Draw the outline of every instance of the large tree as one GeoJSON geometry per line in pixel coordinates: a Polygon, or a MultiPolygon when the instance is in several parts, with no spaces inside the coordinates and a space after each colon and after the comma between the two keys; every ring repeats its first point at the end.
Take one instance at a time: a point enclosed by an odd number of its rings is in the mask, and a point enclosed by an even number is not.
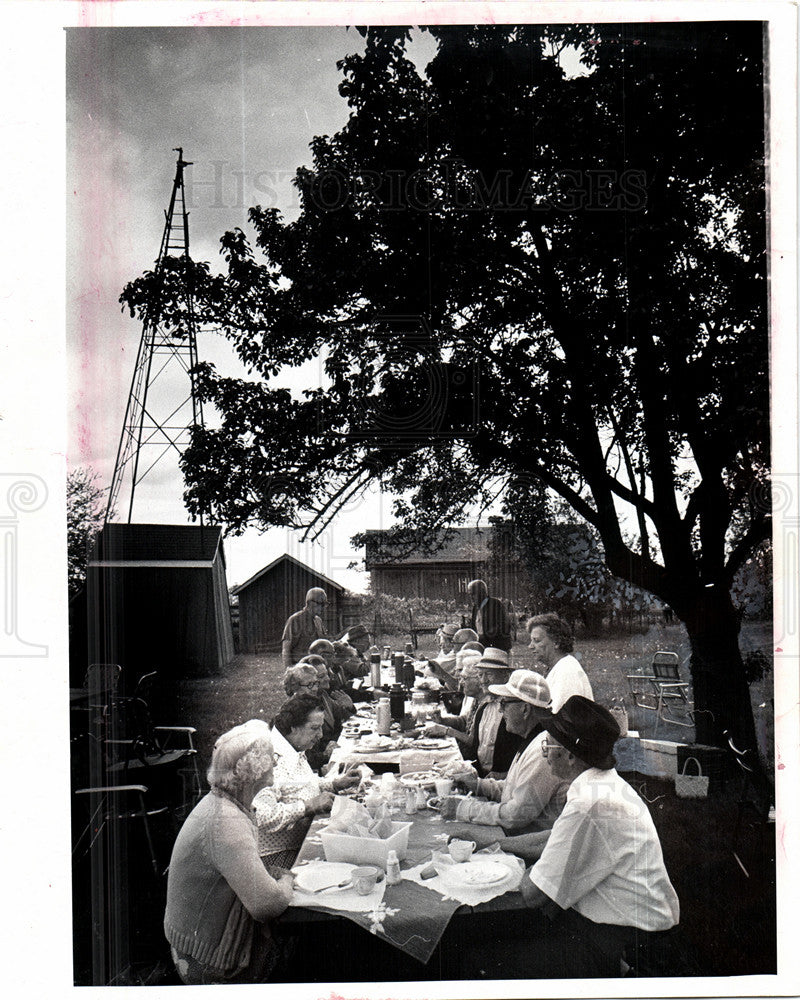
{"type": "MultiPolygon", "coordinates": [[[[221,427],[196,433],[184,463],[190,509],[209,511],[236,530],[250,524],[323,525],[349,497],[376,479],[397,496],[397,524],[418,534],[459,520],[470,505],[527,486],[551,489],[599,532],[609,572],[651,591],[672,606],[689,631],[699,741],[716,742],[726,728],[753,746],[753,723],[729,585],[737,568],[770,529],[765,487],[769,466],[762,62],[762,36],[757,23],[429,28],[438,50],[422,76],[406,55],[406,28],[365,29],[366,50],[339,63],[350,119],[338,134],[313,140],[313,169],[297,170],[301,215],[287,223],[275,209],[251,209],[256,247],[240,229],[222,237],[226,274],[197,273],[196,302],[232,341],[253,378],[227,379],[205,364],[198,373],[202,393],[221,413],[221,427]],[[321,358],[326,379],[299,398],[272,383],[281,368],[321,358]]],[[[137,311],[164,295],[145,275],[122,296],[137,311]]]]}

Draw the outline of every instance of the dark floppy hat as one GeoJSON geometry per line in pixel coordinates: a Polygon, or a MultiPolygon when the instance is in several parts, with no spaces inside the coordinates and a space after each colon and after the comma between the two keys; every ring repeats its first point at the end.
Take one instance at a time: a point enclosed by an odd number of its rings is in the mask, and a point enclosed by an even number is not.
{"type": "Polygon", "coordinates": [[[545,722],[545,728],[563,747],[590,766],[605,770],[613,768],[616,764],[611,750],[620,736],[620,728],[613,715],[602,706],[582,696],[577,695],[569,698],[558,712],[545,722]]]}

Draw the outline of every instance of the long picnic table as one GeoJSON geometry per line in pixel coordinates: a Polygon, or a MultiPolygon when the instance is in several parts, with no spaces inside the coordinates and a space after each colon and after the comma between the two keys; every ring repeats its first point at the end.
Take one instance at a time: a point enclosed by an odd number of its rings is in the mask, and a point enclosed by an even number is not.
{"type": "MultiPolygon", "coordinates": [[[[397,796],[392,819],[410,824],[407,852],[400,865],[404,876],[398,885],[383,885],[374,905],[363,911],[336,909],[336,892],[312,896],[299,894],[305,905],[293,904],[273,926],[277,935],[298,936],[300,947],[311,940],[327,955],[326,963],[334,967],[315,981],[379,981],[436,978],[477,978],[504,956],[495,952],[498,941],[515,942],[518,950],[523,949],[532,932],[540,936],[547,928],[540,914],[527,910],[517,887],[524,871],[524,863],[500,852],[477,852],[473,860],[496,860],[509,866],[509,878],[492,891],[502,893],[488,899],[466,903],[450,895],[439,878],[421,881],[417,869],[428,866],[434,854],[446,852],[450,833],[469,838],[464,823],[444,821],[437,811],[426,807],[409,815],[402,808],[397,796]]],[[[331,756],[333,764],[367,763],[379,770],[405,772],[432,768],[435,764],[462,758],[455,740],[441,741],[447,745],[431,750],[414,750],[406,736],[395,732],[393,748],[366,754],[355,754],[356,739],[344,735],[331,756]]],[[[328,817],[317,817],[310,827],[296,860],[295,871],[325,859],[321,835],[330,821],[328,817]]],[[[364,731],[370,726],[370,716],[363,708],[359,719],[364,731]]],[[[303,982],[309,975],[308,966],[302,970],[303,982]]]]}

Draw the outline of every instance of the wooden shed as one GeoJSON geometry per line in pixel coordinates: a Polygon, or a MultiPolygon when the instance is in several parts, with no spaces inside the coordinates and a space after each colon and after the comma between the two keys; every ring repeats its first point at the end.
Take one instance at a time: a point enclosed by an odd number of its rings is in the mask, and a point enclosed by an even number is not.
{"type": "Polygon", "coordinates": [[[153,669],[174,675],[216,672],[234,657],[234,652],[221,527],[213,526],[108,523],[98,535],[87,568],[88,662],[111,662],[121,664],[128,682],[153,669]]]}
{"type": "Polygon", "coordinates": [[[515,601],[523,600],[528,582],[524,569],[516,559],[511,558],[500,563],[491,557],[490,542],[493,528],[461,527],[448,529],[450,536],[437,551],[428,553],[421,551],[401,552],[386,543],[382,531],[366,531],[365,567],[370,573],[371,593],[432,600],[467,600],[466,587],[472,579],[485,579],[492,594],[515,601]]]}
{"type": "Polygon", "coordinates": [[[239,599],[239,648],[244,654],[279,650],[285,623],[289,616],[304,607],[306,592],[314,586],[326,590],[328,600],[325,617],[326,632],[332,636],[340,633],[351,623],[346,621],[344,604],[345,588],[288,554],[283,554],[232,591],[239,599]]]}

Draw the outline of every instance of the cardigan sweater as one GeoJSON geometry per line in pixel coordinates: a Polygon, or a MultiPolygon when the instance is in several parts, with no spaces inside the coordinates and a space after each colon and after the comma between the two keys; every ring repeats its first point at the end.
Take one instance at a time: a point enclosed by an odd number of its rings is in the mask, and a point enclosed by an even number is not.
{"type": "Polygon", "coordinates": [[[222,792],[212,790],[195,807],[185,821],[175,842],[169,867],[164,928],[167,939],[174,948],[215,969],[236,970],[249,965],[254,946],[269,947],[262,937],[270,938],[266,920],[277,915],[290,903],[291,892],[268,875],[258,855],[256,829],[252,818],[241,804],[222,792]]]}

